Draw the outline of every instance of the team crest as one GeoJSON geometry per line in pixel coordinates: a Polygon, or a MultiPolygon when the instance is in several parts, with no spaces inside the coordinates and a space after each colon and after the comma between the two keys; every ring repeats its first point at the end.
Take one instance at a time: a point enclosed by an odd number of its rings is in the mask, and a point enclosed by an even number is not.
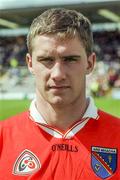
{"type": "Polygon", "coordinates": [[[96,175],[100,177],[101,179],[105,179],[111,176],[115,173],[117,166],[117,149],[110,148],[96,147],[92,147],[92,150],[91,155],[92,153],[91,162],[92,168],[96,175]]]}
{"type": "Polygon", "coordinates": [[[30,151],[26,149],[27,150],[25,150],[20,154],[15,163],[13,169],[13,174],[18,175],[27,175],[32,174],[37,171],[41,167],[39,159],[37,158],[35,154],[34,154],[30,151]]]}

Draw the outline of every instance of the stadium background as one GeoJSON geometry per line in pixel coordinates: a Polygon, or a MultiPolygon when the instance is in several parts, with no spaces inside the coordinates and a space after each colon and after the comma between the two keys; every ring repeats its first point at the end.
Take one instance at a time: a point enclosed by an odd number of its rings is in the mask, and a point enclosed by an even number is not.
{"type": "Polygon", "coordinates": [[[97,63],[93,75],[87,76],[87,92],[85,93],[92,95],[95,99],[97,106],[110,113],[120,117],[120,0],[116,1],[117,0],[100,0],[71,0],[53,0],[34,0],[34,2],[26,0],[27,1],[7,0],[1,0],[0,3],[0,120],[4,120],[4,119],[22,111],[23,111],[29,107],[30,100],[34,97],[34,79],[27,70],[25,60],[25,55],[27,51],[26,42],[26,36],[30,25],[34,17],[38,15],[48,8],[57,7],[63,7],[71,9],[75,9],[81,12],[88,17],[91,21],[93,25],[94,39],[95,42],[94,49],[97,55],[97,63]]]}

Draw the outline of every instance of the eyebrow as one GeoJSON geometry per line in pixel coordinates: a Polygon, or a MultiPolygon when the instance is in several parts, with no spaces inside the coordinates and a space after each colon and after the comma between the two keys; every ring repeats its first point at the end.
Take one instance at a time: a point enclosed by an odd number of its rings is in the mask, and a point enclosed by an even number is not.
{"type": "Polygon", "coordinates": [[[48,58],[52,59],[56,59],[52,56],[37,56],[38,61],[40,59],[50,59],[48,58]]]}
{"type": "Polygon", "coordinates": [[[81,56],[79,55],[68,55],[66,56],[61,57],[64,58],[68,58],[66,57],[71,58],[69,57],[74,58],[81,58],[81,56]]]}
{"type": "MultiPolygon", "coordinates": [[[[71,58],[69,57],[74,58],[81,58],[81,56],[79,55],[65,55],[67,56],[62,56],[59,58],[71,58]]],[[[37,56],[37,59],[48,58],[53,58],[54,59],[56,57],[50,56],[37,56]]]]}

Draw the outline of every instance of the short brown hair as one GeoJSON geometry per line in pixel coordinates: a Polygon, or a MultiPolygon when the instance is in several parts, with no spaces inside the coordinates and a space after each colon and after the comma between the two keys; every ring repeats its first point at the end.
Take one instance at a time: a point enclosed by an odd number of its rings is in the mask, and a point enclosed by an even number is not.
{"type": "Polygon", "coordinates": [[[31,55],[32,51],[32,42],[33,38],[37,35],[48,34],[53,34],[55,33],[59,35],[59,34],[63,34],[65,38],[66,37],[71,38],[69,37],[74,37],[76,33],[76,31],[85,48],[87,55],[89,55],[92,53],[93,45],[93,36],[91,28],[91,24],[89,20],[82,14],[74,10],[70,10],[62,8],[57,8],[53,9],[50,9],[46,11],[39,16],[34,19],[30,27],[29,34],[28,32],[27,38],[27,42],[28,50],[31,55]]]}

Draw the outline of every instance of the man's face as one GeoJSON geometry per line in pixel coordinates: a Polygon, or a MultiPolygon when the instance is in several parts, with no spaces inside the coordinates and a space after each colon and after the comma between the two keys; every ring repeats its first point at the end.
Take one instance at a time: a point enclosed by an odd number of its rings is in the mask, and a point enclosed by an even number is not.
{"type": "Polygon", "coordinates": [[[81,103],[84,97],[85,99],[85,94],[86,74],[89,74],[92,70],[94,65],[95,55],[96,54],[91,54],[88,58],[85,51],[85,49],[77,36],[75,38],[71,39],[60,40],[56,35],[40,35],[35,37],[32,43],[32,55],[31,57],[28,53],[27,57],[28,67],[29,69],[35,76],[37,95],[40,98],[42,98],[42,100],[46,101],[52,105],[68,105],[76,103],[81,103]]]}

